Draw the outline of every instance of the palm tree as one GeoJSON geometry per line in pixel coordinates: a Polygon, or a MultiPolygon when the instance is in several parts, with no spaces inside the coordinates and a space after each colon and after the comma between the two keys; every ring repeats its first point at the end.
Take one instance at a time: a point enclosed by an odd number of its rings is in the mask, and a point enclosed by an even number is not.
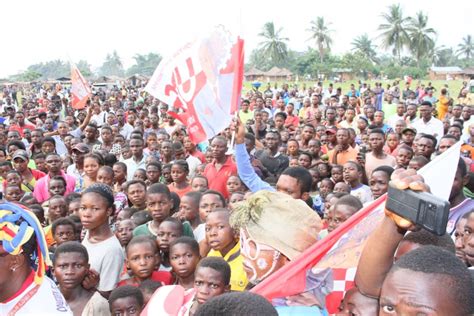
{"type": "Polygon", "coordinates": [[[382,37],[382,48],[387,49],[392,48],[393,55],[398,57],[399,63],[401,60],[401,52],[404,47],[409,41],[408,34],[407,35],[406,25],[408,21],[408,18],[404,17],[400,4],[394,4],[388,7],[389,11],[388,13],[384,13],[380,16],[384,17],[385,23],[379,25],[378,30],[383,32],[379,35],[382,37]]]}
{"type": "Polygon", "coordinates": [[[364,34],[359,36],[355,38],[351,44],[353,45],[353,46],[352,50],[360,53],[364,56],[369,60],[374,63],[377,61],[375,49],[376,47],[369,38],[367,34],[367,33],[364,34]]]}
{"type": "Polygon", "coordinates": [[[463,42],[459,44],[458,45],[458,49],[456,50],[457,56],[459,56],[464,55],[467,60],[471,59],[474,54],[474,43],[471,35],[467,35],[467,36],[463,38],[463,42]]]}
{"type": "Polygon", "coordinates": [[[270,59],[273,63],[280,64],[285,60],[288,54],[287,44],[286,43],[289,39],[281,36],[282,28],[279,28],[276,32],[274,22],[267,22],[263,27],[263,31],[258,35],[265,39],[260,43],[260,48],[262,51],[263,55],[270,59]]]}
{"type": "Polygon", "coordinates": [[[428,22],[428,16],[423,14],[423,12],[419,11],[414,18],[409,17],[408,22],[407,31],[409,36],[410,42],[410,49],[416,57],[417,65],[419,68],[421,59],[425,56],[432,50],[435,45],[435,41],[433,37],[437,36],[436,35],[436,31],[434,29],[427,26],[428,22]]]}
{"type": "Polygon", "coordinates": [[[316,20],[311,21],[311,26],[308,30],[311,34],[311,39],[315,40],[317,44],[320,57],[320,61],[323,62],[323,59],[326,52],[330,50],[330,47],[332,43],[332,40],[330,35],[333,31],[329,29],[330,23],[326,23],[323,17],[317,17],[316,20]]]}

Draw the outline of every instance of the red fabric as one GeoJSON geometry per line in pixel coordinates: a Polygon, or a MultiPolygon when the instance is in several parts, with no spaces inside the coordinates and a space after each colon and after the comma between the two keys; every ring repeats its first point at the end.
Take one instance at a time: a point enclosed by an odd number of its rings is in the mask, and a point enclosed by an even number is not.
{"type": "Polygon", "coordinates": [[[228,199],[229,195],[226,184],[229,177],[233,175],[237,175],[237,167],[230,156],[228,156],[226,161],[218,171],[215,166],[216,162],[214,161],[210,164],[207,165],[205,169],[203,174],[208,180],[209,185],[209,189],[217,191],[223,194],[226,199],[228,199]]]}
{"type": "Polygon", "coordinates": [[[31,173],[32,173],[34,178],[36,179],[34,180],[38,180],[47,175],[43,172],[39,170],[31,169],[30,168],[31,173]]]}
{"type": "MultiPolygon", "coordinates": [[[[306,283],[306,274],[308,270],[312,268],[331,250],[333,252],[338,250],[332,250],[333,246],[346,234],[353,229],[367,216],[385,202],[387,196],[386,194],[352,216],[345,222],[321,241],[316,243],[292,261],[271,275],[266,279],[250,291],[263,296],[269,300],[295,295],[305,291],[306,283]]],[[[349,269],[333,269],[334,285],[333,291],[326,296],[326,306],[329,313],[336,313],[341,299],[346,291],[352,287],[355,273],[355,269],[351,268],[349,269]]]]}
{"type": "Polygon", "coordinates": [[[291,116],[287,116],[287,117],[284,124],[285,124],[285,126],[289,125],[290,124],[295,127],[298,127],[299,125],[299,120],[298,116],[294,116],[295,115],[291,116]]]}
{"type": "Polygon", "coordinates": [[[205,154],[200,151],[196,150],[195,150],[191,155],[197,158],[203,163],[207,162],[206,161],[206,159],[205,154]]]}
{"type": "Polygon", "coordinates": [[[9,131],[18,131],[22,138],[24,137],[24,129],[30,129],[28,130],[33,131],[36,127],[32,125],[26,124],[22,127],[21,127],[18,125],[11,125],[9,129],[9,131]]]}
{"type": "MultiPolygon", "coordinates": [[[[173,278],[170,272],[164,271],[154,271],[151,276],[150,280],[162,283],[164,285],[168,285],[172,284],[173,278]]],[[[123,280],[118,283],[118,286],[130,285],[139,287],[137,286],[141,285],[133,278],[123,280]],[[130,280],[132,280],[131,284],[130,280]]]]}

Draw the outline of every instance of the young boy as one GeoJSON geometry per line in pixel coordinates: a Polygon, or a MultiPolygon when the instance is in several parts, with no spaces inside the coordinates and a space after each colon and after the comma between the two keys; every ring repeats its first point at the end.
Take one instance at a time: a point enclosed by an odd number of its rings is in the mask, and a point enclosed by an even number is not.
{"type": "Polygon", "coordinates": [[[110,315],[107,300],[97,291],[91,291],[87,290],[82,286],[82,282],[89,272],[89,258],[88,253],[85,247],[79,243],[70,241],[61,244],[56,250],[53,262],[53,273],[59,285],[60,291],[66,300],[74,315],[110,315]]]}
{"type": "Polygon", "coordinates": [[[199,214],[199,203],[202,193],[193,191],[187,193],[182,197],[179,210],[179,217],[182,222],[187,221],[191,226],[193,230],[194,238],[199,242],[206,237],[203,230],[200,235],[197,228],[201,222],[199,214]]]}
{"type": "Polygon", "coordinates": [[[344,181],[351,186],[351,192],[350,194],[356,197],[363,203],[369,202],[373,200],[372,192],[368,186],[363,184],[360,182],[363,175],[363,170],[361,166],[357,163],[353,161],[348,161],[350,162],[345,163],[343,169],[343,173],[344,181]]]}
{"type": "Polygon", "coordinates": [[[333,209],[327,213],[328,231],[329,233],[336,229],[343,223],[351,216],[361,209],[363,206],[360,200],[352,195],[345,195],[338,200],[334,205],[333,209]]]}
{"type": "Polygon", "coordinates": [[[207,178],[201,175],[195,175],[192,179],[190,183],[192,190],[193,191],[197,191],[202,193],[208,190],[208,182],[207,178]]]}
{"type": "Polygon", "coordinates": [[[212,250],[208,253],[208,257],[221,257],[228,262],[232,270],[231,277],[231,289],[235,291],[243,291],[247,285],[248,282],[246,274],[243,268],[243,258],[240,252],[240,243],[238,240],[237,234],[231,227],[229,222],[230,212],[224,208],[217,208],[207,215],[205,227],[207,244],[208,243],[212,250]]]}
{"type": "Polygon", "coordinates": [[[126,285],[117,288],[113,290],[109,298],[109,307],[111,315],[140,315],[141,312],[144,306],[144,299],[141,291],[137,287],[126,285]]]}
{"type": "Polygon", "coordinates": [[[147,279],[140,283],[138,287],[142,293],[142,294],[144,298],[144,306],[146,306],[153,295],[157,289],[161,287],[163,285],[159,282],[153,281],[154,280],[147,279]]]}
{"type": "Polygon", "coordinates": [[[396,157],[396,165],[395,169],[399,169],[401,168],[406,169],[408,166],[410,161],[413,157],[413,150],[412,148],[405,145],[401,145],[398,149],[396,157]]]}
{"type": "Polygon", "coordinates": [[[53,238],[57,247],[66,242],[71,241],[75,241],[76,237],[76,228],[74,223],[71,219],[67,218],[59,218],[53,222],[51,230],[53,238]]]}
{"type": "Polygon", "coordinates": [[[168,217],[159,225],[156,241],[160,250],[160,254],[162,259],[161,263],[160,270],[171,271],[171,268],[169,260],[169,256],[170,244],[174,241],[183,236],[183,226],[180,221],[172,217],[168,217]]]}
{"type": "Polygon", "coordinates": [[[130,219],[123,219],[125,220],[117,221],[115,234],[121,245],[124,249],[125,249],[133,237],[133,231],[136,226],[135,226],[134,222],[130,219]]]}
{"type": "Polygon", "coordinates": [[[193,239],[189,237],[180,237],[170,244],[169,252],[170,264],[176,278],[175,284],[181,285],[185,289],[193,288],[194,284],[194,276],[196,267],[200,259],[199,248],[199,244],[193,239]]]}
{"type": "MultiPolygon", "coordinates": [[[[163,221],[170,216],[170,211],[173,205],[170,190],[166,185],[159,183],[150,186],[146,193],[146,207],[152,218],[152,220],[134,229],[133,236],[147,235],[155,237],[157,236],[158,228],[163,221]]],[[[184,235],[191,237],[194,237],[192,228],[188,223],[182,223],[184,235]]]]}
{"type": "Polygon", "coordinates": [[[158,253],[158,248],[155,241],[150,236],[137,236],[132,239],[127,246],[126,251],[126,266],[132,273],[132,277],[123,281],[119,282],[118,286],[129,285],[137,286],[145,280],[149,279],[160,282],[167,285],[171,283],[172,277],[169,272],[161,271],[155,271],[156,266],[160,265],[160,257],[158,253]]]}
{"type": "Polygon", "coordinates": [[[105,184],[113,188],[114,178],[114,173],[113,169],[109,166],[103,166],[99,168],[97,175],[97,182],[105,184]]]}
{"type": "Polygon", "coordinates": [[[429,161],[426,157],[418,155],[419,156],[414,156],[410,161],[407,169],[410,169],[419,170],[424,166],[429,163],[429,161]]]}

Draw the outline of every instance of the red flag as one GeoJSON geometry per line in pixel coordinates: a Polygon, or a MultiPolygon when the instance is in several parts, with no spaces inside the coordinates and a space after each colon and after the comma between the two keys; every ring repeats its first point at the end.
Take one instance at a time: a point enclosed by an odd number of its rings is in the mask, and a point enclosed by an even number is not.
{"type": "MultiPolygon", "coordinates": [[[[307,305],[307,301],[317,302],[319,306],[324,306],[329,313],[337,313],[341,301],[346,291],[353,287],[357,265],[366,240],[383,218],[386,196],[385,194],[352,216],[339,227],[323,239],[315,244],[291,262],[271,275],[261,283],[251,290],[263,296],[272,301],[275,306],[294,305],[307,305]],[[304,297],[305,301],[298,301],[298,296],[304,297]]],[[[425,182],[431,189],[431,193],[443,199],[448,200],[459,160],[461,142],[458,142],[418,171],[424,178],[425,182]],[[438,170],[443,170],[442,174],[438,170]]]]}
{"type": "Polygon", "coordinates": [[[161,62],[158,66],[145,89],[154,96],[172,107],[171,115],[183,123],[188,129],[188,133],[194,142],[198,143],[211,138],[229,126],[233,116],[237,110],[242,87],[243,69],[243,40],[233,37],[222,27],[218,27],[209,35],[186,45],[171,57],[161,62]]]}
{"type": "Polygon", "coordinates": [[[71,103],[73,108],[78,109],[83,109],[85,106],[87,101],[91,95],[91,91],[90,87],[78,68],[73,64],[71,62],[71,79],[72,83],[71,92],[72,98],[71,103]]]}

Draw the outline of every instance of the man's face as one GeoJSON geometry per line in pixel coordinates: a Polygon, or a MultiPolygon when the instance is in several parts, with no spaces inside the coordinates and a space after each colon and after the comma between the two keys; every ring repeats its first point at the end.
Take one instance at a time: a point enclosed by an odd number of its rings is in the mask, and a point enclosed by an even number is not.
{"type": "Polygon", "coordinates": [[[421,105],[420,108],[420,114],[423,119],[428,120],[432,117],[432,107],[431,107],[427,105],[421,105]]]}
{"type": "Polygon", "coordinates": [[[460,118],[461,116],[462,111],[462,107],[457,105],[455,105],[452,110],[452,113],[455,118],[460,118]]]}
{"type": "Polygon", "coordinates": [[[460,315],[459,309],[453,301],[447,298],[453,296],[449,292],[449,287],[440,286],[441,276],[403,269],[389,272],[383,283],[380,299],[380,308],[379,315],[460,315]]]}
{"type": "Polygon", "coordinates": [[[9,142],[17,140],[20,140],[20,134],[19,136],[18,132],[14,131],[9,131],[7,135],[7,141],[9,142]]]}
{"type": "Polygon", "coordinates": [[[224,157],[227,150],[227,143],[223,140],[219,138],[215,138],[212,142],[211,145],[211,149],[213,158],[218,159],[220,159],[224,157]]]}
{"type": "Polygon", "coordinates": [[[336,116],[336,113],[334,109],[327,109],[326,113],[326,117],[327,121],[331,122],[335,120],[336,116]]]}
{"type": "Polygon", "coordinates": [[[15,118],[15,119],[20,126],[24,125],[24,122],[25,118],[24,114],[19,112],[20,113],[16,113],[15,118]]]}
{"type": "Polygon", "coordinates": [[[430,160],[431,156],[434,151],[435,150],[434,145],[432,140],[424,137],[423,137],[418,140],[416,148],[417,152],[417,155],[421,155],[426,157],[426,158],[430,160]]]}
{"type": "Polygon", "coordinates": [[[278,192],[286,193],[287,194],[291,196],[295,199],[299,199],[302,197],[301,186],[301,185],[297,179],[288,175],[280,175],[276,184],[276,188],[278,192]]]}
{"type": "Polygon", "coordinates": [[[343,146],[347,146],[349,143],[349,134],[347,130],[341,129],[339,130],[338,130],[336,134],[337,144],[343,146]]]}
{"type": "Polygon", "coordinates": [[[275,133],[267,133],[265,137],[266,147],[271,150],[275,150],[278,148],[279,144],[279,138],[277,134],[275,133]]]}
{"type": "Polygon", "coordinates": [[[378,133],[371,133],[369,136],[369,144],[372,150],[376,151],[380,151],[383,148],[384,144],[384,136],[378,133]]]}
{"type": "Polygon", "coordinates": [[[18,157],[13,160],[13,165],[14,169],[18,171],[19,173],[23,173],[28,167],[27,168],[28,162],[28,160],[25,160],[19,157],[18,157]]]}
{"type": "Polygon", "coordinates": [[[462,117],[464,121],[468,121],[469,120],[471,115],[471,111],[469,106],[465,106],[464,108],[463,106],[462,113],[462,117]]]}
{"type": "Polygon", "coordinates": [[[143,141],[138,139],[132,139],[130,142],[130,150],[133,156],[138,157],[140,157],[143,153],[143,141]]]}
{"type": "Polygon", "coordinates": [[[308,126],[304,127],[302,134],[304,140],[308,141],[314,137],[314,129],[308,126]]]}

